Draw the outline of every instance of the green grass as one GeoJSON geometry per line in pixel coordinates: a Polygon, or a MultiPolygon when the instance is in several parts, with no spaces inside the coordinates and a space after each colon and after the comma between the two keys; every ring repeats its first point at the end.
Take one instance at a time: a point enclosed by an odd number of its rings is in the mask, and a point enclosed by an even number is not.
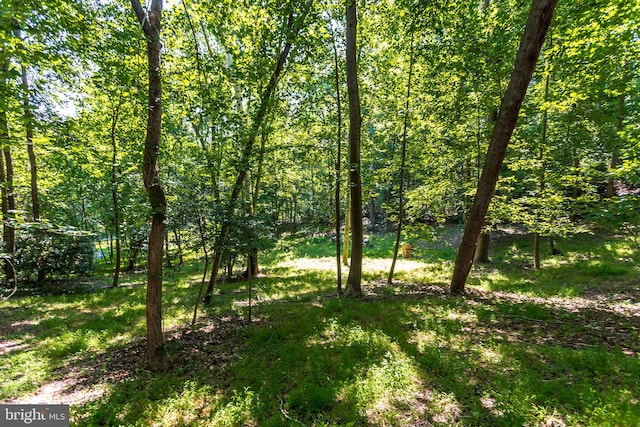
{"type": "MultiPolygon", "coordinates": [[[[638,258],[621,238],[592,239],[580,237],[557,242],[565,255],[545,258],[539,272],[528,267],[529,240],[503,241],[492,248],[493,263],[474,269],[467,297],[449,297],[446,291],[456,247],[438,242],[417,242],[416,260],[401,260],[395,285],[386,287],[384,271],[391,255],[393,235],[371,236],[364,300],[336,298],[333,247],[328,238],[297,239],[279,242],[275,250],[262,255],[264,276],[251,282],[260,300],[253,309],[254,322],[247,324],[246,281],[220,284],[211,307],[204,308],[195,331],[188,328],[201,274],[194,266],[169,273],[165,281],[164,310],[172,368],[167,374],[153,374],[144,369],[144,275],[123,278],[124,287],[60,295],[19,297],[0,303],[0,342],[7,348],[0,366],[0,400],[27,400],[43,386],[56,381],[70,382],[60,400],[76,396],[72,391],[95,392],[96,397],[72,406],[72,425],[192,426],[359,426],[376,425],[499,426],[540,425],[633,426],[640,420],[640,344],[638,311],[638,258]]],[[[442,229],[443,239],[459,230],[442,229]]]]}

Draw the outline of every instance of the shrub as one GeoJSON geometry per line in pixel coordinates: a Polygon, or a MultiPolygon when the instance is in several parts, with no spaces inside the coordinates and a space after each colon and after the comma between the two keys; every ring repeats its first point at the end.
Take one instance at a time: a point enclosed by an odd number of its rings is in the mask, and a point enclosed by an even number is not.
{"type": "Polygon", "coordinates": [[[74,276],[89,276],[93,271],[94,245],[94,235],[71,228],[55,228],[47,224],[25,224],[17,227],[15,259],[16,270],[19,278],[30,281],[35,279],[39,283],[53,279],[74,276]]]}

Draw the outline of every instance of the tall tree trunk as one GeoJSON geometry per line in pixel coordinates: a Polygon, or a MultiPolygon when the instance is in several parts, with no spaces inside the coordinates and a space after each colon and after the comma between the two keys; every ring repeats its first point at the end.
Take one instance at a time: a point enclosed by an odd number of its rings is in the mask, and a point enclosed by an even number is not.
{"type": "Polygon", "coordinates": [[[509,83],[500,107],[499,114],[493,132],[475,197],[471,208],[457,256],[450,288],[451,293],[455,294],[464,292],[466,281],[470,271],[477,242],[483,226],[487,210],[494,193],[501,166],[505,156],[507,147],[517,121],[519,111],[530,81],[558,0],[533,0],[528,19],[509,83]]]}
{"type": "Polygon", "coordinates": [[[259,108],[257,112],[241,155],[237,177],[230,196],[226,216],[215,244],[215,249],[211,275],[205,295],[205,302],[209,302],[211,299],[222,257],[222,252],[228,238],[231,226],[231,220],[235,213],[237,201],[241,193],[246,176],[250,168],[250,158],[257,135],[267,112],[268,106],[293,45],[293,42],[302,29],[305,19],[311,8],[314,0],[308,0],[305,9],[296,22],[292,11],[288,19],[288,34],[270,79],[262,95],[259,108]]]}
{"type": "Polygon", "coordinates": [[[113,113],[111,131],[112,155],[111,182],[111,188],[114,220],[115,242],[115,264],[114,268],[112,286],[117,287],[119,283],[119,278],[121,267],[121,231],[119,199],[118,194],[117,167],[117,150],[116,129],[121,107],[122,98],[121,96],[113,113]]]}
{"type": "Polygon", "coordinates": [[[168,364],[164,342],[164,337],[162,327],[163,241],[165,234],[166,198],[159,179],[157,158],[161,140],[162,108],[161,100],[162,92],[160,52],[161,48],[160,37],[162,8],[163,4],[162,0],[151,0],[149,8],[145,11],[138,0],[131,0],[132,6],[147,38],[147,47],[149,82],[148,118],[145,145],[143,155],[143,180],[152,210],[152,222],[148,242],[148,270],[146,308],[147,334],[147,357],[151,370],[157,372],[167,371],[168,364]]]}
{"type": "MultiPolygon", "coordinates": [[[[257,213],[257,206],[261,188],[261,181],[263,172],[265,147],[268,136],[267,121],[265,120],[262,124],[262,129],[256,176],[253,191],[251,197],[251,214],[254,215],[257,213]]],[[[257,277],[260,273],[258,253],[259,252],[257,247],[253,247],[250,252],[248,259],[247,270],[245,274],[249,278],[249,273],[248,269],[251,268],[251,277],[257,277]]]]}
{"type": "Polygon", "coordinates": [[[361,117],[357,65],[357,12],[355,0],[350,0],[346,9],[346,78],[348,91],[350,124],[349,129],[349,155],[350,165],[349,178],[351,199],[352,252],[350,269],[346,287],[345,296],[352,297],[360,297],[362,293],[361,285],[363,244],[362,197],[360,146],[361,132],[361,117]]]}
{"type": "Polygon", "coordinates": [[[32,213],[32,217],[35,222],[39,222],[41,218],[40,215],[40,207],[38,187],[38,183],[37,166],[33,140],[33,114],[29,99],[29,85],[26,66],[22,65],[21,68],[22,80],[22,84],[24,92],[23,106],[24,110],[24,122],[25,126],[28,156],[30,168],[32,213]]]}
{"type": "MultiPolygon", "coordinates": [[[[542,130],[540,152],[540,158],[541,168],[539,180],[539,198],[543,198],[546,187],[546,167],[545,163],[546,159],[546,150],[548,126],[548,110],[546,106],[549,97],[550,75],[550,71],[548,71],[545,80],[545,84],[544,101],[545,105],[542,118],[542,130]]],[[[539,232],[535,232],[534,235],[534,248],[533,246],[534,269],[540,269],[540,241],[541,237],[539,232]]],[[[538,213],[536,220],[539,223],[541,219],[538,213]]]]}
{"type": "MultiPolygon", "coordinates": [[[[12,257],[15,251],[15,225],[12,220],[16,209],[13,182],[13,164],[9,141],[9,132],[7,111],[3,108],[0,112],[0,147],[3,151],[0,155],[0,161],[2,164],[0,180],[0,185],[2,185],[2,214],[3,228],[4,252],[8,254],[12,257]]],[[[2,64],[2,76],[0,82],[0,93],[3,97],[7,95],[7,83],[8,61],[6,58],[2,64]]],[[[15,271],[9,263],[14,260],[5,261],[5,273],[9,286],[15,281],[15,271]]]]}
{"type": "MultiPolygon", "coordinates": [[[[622,131],[623,127],[624,115],[624,101],[625,95],[621,94],[618,99],[619,103],[619,114],[617,118],[616,127],[616,131],[618,132],[622,131]]],[[[615,194],[615,182],[614,178],[611,174],[608,179],[605,197],[608,198],[612,198],[615,194]]],[[[617,168],[618,162],[618,155],[615,147],[611,156],[611,160],[609,168],[610,174],[617,168]]]]}
{"type": "Polygon", "coordinates": [[[401,164],[399,178],[399,202],[398,219],[392,264],[388,275],[387,284],[391,286],[397,260],[400,244],[404,215],[404,180],[406,161],[407,137],[411,89],[411,85],[414,61],[413,46],[414,37],[413,28],[411,28],[410,53],[409,73],[408,76],[403,125],[403,129],[401,153],[401,164]]]}
{"type": "Polygon", "coordinates": [[[340,197],[341,173],[342,141],[342,109],[340,85],[338,52],[337,48],[335,35],[331,27],[330,28],[334,57],[334,79],[336,94],[336,117],[337,121],[336,138],[335,184],[334,206],[336,239],[337,291],[339,296],[342,292],[342,283],[341,254],[341,220],[340,197]]]}

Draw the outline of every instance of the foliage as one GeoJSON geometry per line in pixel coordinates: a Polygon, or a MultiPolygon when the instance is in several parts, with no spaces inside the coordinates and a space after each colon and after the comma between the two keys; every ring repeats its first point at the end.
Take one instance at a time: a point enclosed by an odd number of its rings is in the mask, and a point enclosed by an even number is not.
{"type": "Polygon", "coordinates": [[[87,277],[91,275],[94,267],[95,247],[95,235],[77,230],[71,227],[58,228],[39,223],[23,224],[17,227],[16,241],[15,266],[19,278],[29,281],[36,280],[41,284],[46,280],[74,277],[87,277]]]}

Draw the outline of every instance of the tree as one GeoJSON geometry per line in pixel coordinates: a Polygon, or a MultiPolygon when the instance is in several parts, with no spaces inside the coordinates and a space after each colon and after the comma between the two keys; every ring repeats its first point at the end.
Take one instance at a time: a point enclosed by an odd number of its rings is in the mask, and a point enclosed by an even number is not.
{"type": "Polygon", "coordinates": [[[399,178],[398,191],[399,206],[398,207],[398,219],[392,264],[389,272],[387,281],[388,285],[392,284],[393,277],[399,249],[402,230],[404,210],[403,191],[404,193],[404,179],[406,162],[407,140],[407,129],[409,118],[409,113],[411,89],[411,80],[413,72],[414,58],[413,47],[414,39],[413,29],[411,29],[410,54],[409,70],[407,82],[407,87],[403,125],[403,130],[401,148],[401,162],[399,178]]]}
{"type": "Polygon", "coordinates": [[[363,243],[362,199],[361,164],[360,142],[361,136],[361,117],[357,65],[357,12],[355,0],[349,0],[346,9],[346,77],[348,92],[349,116],[349,183],[351,199],[351,221],[352,245],[351,262],[345,295],[351,297],[360,297],[362,293],[361,285],[362,269],[363,243]]]}
{"type": "Polygon", "coordinates": [[[143,157],[143,182],[147,191],[152,211],[152,222],[148,240],[148,268],[146,308],[147,330],[147,357],[151,370],[158,372],[164,371],[169,367],[164,346],[164,337],[162,327],[163,242],[165,234],[166,198],[159,179],[157,158],[161,140],[162,114],[162,89],[160,52],[161,46],[160,39],[162,6],[162,0],[152,0],[149,9],[145,11],[138,0],[131,0],[132,6],[141,25],[147,40],[147,49],[149,80],[148,114],[147,129],[143,157]]]}
{"type": "Polygon", "coordinates": [[[451,293],[455,294],[464,292],[465,283],[470,271],[478,239],[481,232],[489,205],[494,193],[501,166],[505,156],[507,147],[517,121],[519,112],[529,84],[558,0],[533,0],[524,32],[509,83],[502,101],[475,196],[464,231],[457,255],[450,289],[451,293]]]}
{"type": "MultiPolygon", "coordinates": [[[[13,168],[13,162],[10,145],[10,140],[7,109],[8,89],[7,85],[8,63],[8,58],[2,59],[2,67],[0,81],[0,96],[2,96],[4,105],[0,106],[0,149],[3,151],[0,154],[0,181],[2,197],[3,236],[4,244],[4,251],[12,258],[15,251],[15,223],[12,221],[14,212],[16,208],[15,201],[13,178],[14,173],[13,168]]],[[[5,260],[5,274],[9,283],[15,281],[15,269],[9,264],[13,260],[5,260]]]]}
{"type": "Polygon", "coordinates": [[[251,167],[251,158],[254,144],[267,113],[268,108],[280,77],[292,48],[294,41],[302,29],[307,15],[310,11],[314,0],[308,0],[301,14],[296,18],[293,9],[289,12],[285,29],[285,40],[270,78],[261,95],[258,108],[244,143],[238,165],[236,178],[229,197],[226,215],[223,219],[220,232],[215,243],[211,277],[204,297],[205,302],[209,302],[217,279],[224,248],[231,232],[233,218],[236,212],[238,201],[244,186],[244,182],[251,167]]]}

